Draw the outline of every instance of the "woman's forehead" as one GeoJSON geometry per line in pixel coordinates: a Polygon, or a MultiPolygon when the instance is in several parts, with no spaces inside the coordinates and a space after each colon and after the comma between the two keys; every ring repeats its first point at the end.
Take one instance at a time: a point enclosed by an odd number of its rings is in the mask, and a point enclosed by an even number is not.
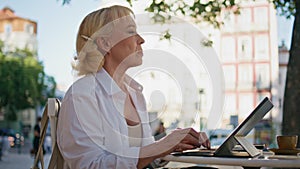
{"type": "Polygon", "coordinates": [[[136,25],[135,20],[131,17],[133,16],[127,16],[120,18],[116,20],[115,21],[115,25],[118,29],[119,26],[119,28],[123,28],[136,27],[136,25]]]}

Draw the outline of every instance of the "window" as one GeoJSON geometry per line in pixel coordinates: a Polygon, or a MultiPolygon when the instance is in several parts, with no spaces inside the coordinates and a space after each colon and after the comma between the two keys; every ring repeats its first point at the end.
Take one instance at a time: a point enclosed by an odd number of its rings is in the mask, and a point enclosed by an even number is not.
{"type": "Polygon", "coordinates": [[[225,97],[225,110],[226,114],[223,115],[226,115],[229,119],[230,115],[235,115],[237,113],[236,110],[237,109],[236,104],[236,95],[234,94],[226,94],[225,97]]]}
{"type": "Polygon", "coordinates": [[[243,119],[250,114],[251,110],[252,111],[254,107],[253,99],[254,101],[253,94],[251,93],[243,93],[245,94],[240,94],[239,97],[239,117],[241,117],[243,119]]]}
{"type": "Polygon", "coordinates": [[[257,35],[255,38],[255,59],[258,60],[265,60],[269,58],[269,46],[268,35],[257,35]]]}
{"type": "Polygon", "coordinates": [[[282,79],[282,73],[283,72],[279,71],[278,81],[279,85],[282,85],[283,84],[282,79]]]}
{"type": "Polygon", "coordinates": [[[238,76],[238,83],[239,83],[238,85],[239,89],[252,89],[253,83],[253,72],[252,65],[248,64],[242,64],[244,65],[239,65],[238,76]]]}
{"type": "Polygon", "coordinates": [[[242,36],[238,38],[238,56],[240,60],[251,60],[252,56],[252,43],[251,36],[242,36]]]}
{"type": "Polygon", "coordinates": [[[222,28],[223,31],[228,32],[232,32],[234,31],[235,21],[235,14],[232,13],[234,12],[224,10],[223,12],[222,10],[222,17],[224,24],[222,28]]]}
{"type": "Polygon", "coordinates": [[[10,24],[5,24],[4,27],[5,34],[9,35],[12,31],[12,25],[10,24]]]}
{"type": "Polygon", "coordinates": [[[266,7],[256,7],[254,10],[254,15],[255,29],[268,29],[268,8],[266,7]]]}
{"type": "Polygon", "coordinates": [[[222,49],[221,53],[222,57],[222,60],[225,62],[235,61],[235,39],[232,37],[223,37],[222,40],[222,46],[221,44],[222,49]]]}
{"type": "Polygon", "coordinates": [[[240,10],[240,14],[237,16],[238,20],[237,26],[239,31],[249,31],[251,28],[251,9],[249,8],[245,8],[240,10]]]}
{"type": "Polygon", "coordinates": [[[240,15],[238,15],[238,24],[243,25],[243,24],[247,24],[251,23],[251,9],[249,8],[245,8],[240,10],[240,15]]]}
{"type": "Polygon", "coordinates": [[[25,32],[31,34],[35,33],[34,32],[34,28],[32,24],[28,23],[26,24],[25,25],[25,32]]]}
{"type": "Polygon", "coordinates": [[[256,80],[255,78],[256,82],[256,85],[257,89],[268,89],[270,86],[270,74],[269,65],[267,64],[260,64],[256,65],[256,80]]]}
{"type": "Polygon", "coordinates": [[[286,78],[287,68],[285,67],[279,67],[279,75],[278,80],[279,86],[280,84],[283,88],[284,87],[286,82],[286,78]]]}
{"type": "Polygon", "coordinates": [[[233,65],[229,65],[231,66],[226,65],[226,66],[224,65],[223,67],[225,82],[226,89],[235,89],[236,87],[236,67],[233,65]]]}

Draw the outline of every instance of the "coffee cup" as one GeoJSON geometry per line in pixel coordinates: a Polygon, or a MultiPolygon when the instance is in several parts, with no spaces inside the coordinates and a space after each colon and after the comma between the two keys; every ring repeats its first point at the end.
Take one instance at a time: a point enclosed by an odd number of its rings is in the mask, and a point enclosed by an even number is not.
{"type": "Polygon", "coordinates": [[[298,136],[296,135],[280,135],[282,136],[277,136],[277,142],[279,149],[285,149],[289,150],[296,149],[298,138],[298,136]]]}

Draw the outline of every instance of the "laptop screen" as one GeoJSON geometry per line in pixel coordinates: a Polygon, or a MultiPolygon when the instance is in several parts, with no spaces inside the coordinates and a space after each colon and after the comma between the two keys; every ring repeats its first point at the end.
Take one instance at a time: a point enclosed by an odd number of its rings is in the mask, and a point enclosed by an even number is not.
{"type": "Polygon", "coordinates": [[[246,136],[265,115],[273,108],[273,104],[271,102],[268,97],[265,97],[253,111],[248,115],[246,119],[243,120],[231,133],[214,153],[215,156],[227,156],[231,154],[231,151],[234,146],[238,144],[238,140],[234,137],[242,137],[246,136]]]}
{"type": "Polygon", "coordinates": [[[248,117],[241,122],[227,137],[223,142],[218,149],[214,150],[202,150],[204,149],[188,150],[183,152],[175,153],[171,153],[174,155],[200,156],[208,156],[233,157],[231,156],[238,157],[250,157],[248,156],[254,157],[260,154],[260,151],[255,148],[253,144],[249,143],[245,137],[266,114],[272,109],[273,105],[270,100],[266,97],[259,103],[259,105],[247,116],[248,117]],[[246,151],[247,152],[238,153],[231,150],[238,144],[240,144],[246,151]]]}

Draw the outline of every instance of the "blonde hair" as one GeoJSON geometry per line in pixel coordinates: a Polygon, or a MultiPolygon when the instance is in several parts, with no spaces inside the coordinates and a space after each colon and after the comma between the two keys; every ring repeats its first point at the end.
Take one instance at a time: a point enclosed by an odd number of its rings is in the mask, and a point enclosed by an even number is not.
{"type": "Polygon", "coordinates": [[[122,17],[127,16],[133,14],[132,10],[123,6],[116,5],[104,8],[103,8],[90,13],[85,17],[81,23],[77,34],[76,45],[76,51],[77,55],[74,62],[72,64],[73,69],[77,71],[77,75],[84,75],[90,73],[94,73],[101,69],[105,61],[104,57],[105,53],[101,52],[98,48],[97,44],[95,42],[96,38],[100,36],[105,37],[109,37],[112,30],[113,25],[109,24],[113,21],[122,17]]]}

